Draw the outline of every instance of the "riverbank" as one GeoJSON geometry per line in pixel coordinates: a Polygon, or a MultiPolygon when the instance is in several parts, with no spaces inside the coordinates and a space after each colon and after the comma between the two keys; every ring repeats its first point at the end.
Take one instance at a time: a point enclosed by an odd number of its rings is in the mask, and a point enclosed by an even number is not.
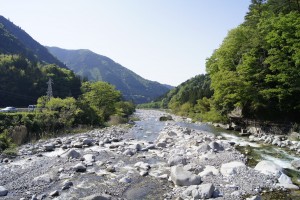
{"type": "MultiPolygon", "coordinates": [[[[12,159],[6,158],[1,158],[0,169],[0,193],[3,199],[83,199],[92,199],[92,195],[108,199],[189,199],[193,198],[240,199],[259,197],[263,192],[274,191],[279,187],[278,183],[284,183],[288,178],[284,176],[283,168],[276,168],[271,172],[264,172],[259,168],[250,167],[246,165],[247,157],[236,150],[234,144],[221,135],[216,135],[211,132],[189,128],[179,124],[185,121],[180,117],[172,116],[173,121],[160,122],[159,118],[167,114],[159,111],[138,110],[136,114],[140,120],[133,127],[127,126],[118,126],[102,129],[98,129],[75,135],[68,135],[21,146],[18,150],[18,156],[12,159]]],[[[269,168],[271,164],[267,163],[269,168]]]]}

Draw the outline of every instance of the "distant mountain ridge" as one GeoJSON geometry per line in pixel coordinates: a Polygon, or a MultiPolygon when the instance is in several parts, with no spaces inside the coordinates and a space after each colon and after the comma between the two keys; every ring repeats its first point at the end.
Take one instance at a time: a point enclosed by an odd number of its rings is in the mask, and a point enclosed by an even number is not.
{"type": "Polygon", "coordinates": [[[0,54],[16,54],[21,55],[33,61],[38,61],[43,63],[54,64],[58,65],[59,67],[66,68],[64,64],[48,52],[47,48],[46,48],[35,40],[28,34],[26,32],[4,17],[0,15],[0,54]]]}
{"type": "Polygon", "coordinates": [[[169,91],[173,86],[164,85],[157,82],[151,81],[145,79],[128,69],[117,63],[111,59],[107,57],[97,54],[89,50],[84,49],[76,50],[68,50],[56,47],[47,47],[50,52],[77,74],[81,76],[86,78],[91,81],[96,81],[98,80],[108,82],[113,85],[122,92],[125,99],[134,101],[136,103],[143,103],[152,101],[169,91]]]}

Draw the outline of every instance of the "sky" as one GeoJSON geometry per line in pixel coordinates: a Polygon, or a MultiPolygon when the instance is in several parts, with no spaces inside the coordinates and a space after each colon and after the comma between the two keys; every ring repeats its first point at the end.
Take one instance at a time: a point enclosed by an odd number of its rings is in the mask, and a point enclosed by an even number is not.
{"type": "Polygon", "coordinates": [[[88,49],[98,54],[106,56],[112,59],[116,62],[133,71],[144,78],[154,81],[175,86],[199,74],[205,74],[205,60],[211,56],[214,50],[218,48],[229,31],[243,22],[251,1],[247,0],[42,0],[0,0],[0,15],[4,16],[24,30],[40,43],[47,46],[55,46],[66,49],[88,49]]]}

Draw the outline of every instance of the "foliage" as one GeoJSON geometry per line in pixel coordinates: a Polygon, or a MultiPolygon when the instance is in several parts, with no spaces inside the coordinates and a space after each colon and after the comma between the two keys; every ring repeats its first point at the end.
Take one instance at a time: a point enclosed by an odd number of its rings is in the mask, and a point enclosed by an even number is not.
{"type": "Polygon", "coordinates": [[[236,107],[242,107],[244,117],[263,119],[276,120],[300,120],[296,117],[300,115],[300,24],[299,1],[291,1],[285,0],[275,1],[253,0],[248,12],[245,18],[245,22],[236,28],[230,31],[220,47],[207,59],[206,66],[207,72],[211,79],[211,86],[214,91],[213,100],[217,110],[226,115],[236,107]]]}
{"type": "Polygon", "coordinates": [[[58,98],[52,98],[45,104],[45,108],[49,110],[50,111],[55,111],[57,114],[58,122],[62,124],[63,126],[68,127],[72,127],[74,124],[75,120],[77,116],[81,111],[77,106],[76,101],[73,97],[68,97],[64,99],[58,98]]]}
{"type": "Polygon", "coordinates": [[[120,101],[121,97],[121,93],[119,91],[115,90],[114,86],[111,85],[107,83],[98,81],[100,82],[96,82],[92,83],[88,82],[83,83],[82,87],[81,88],[83,93],[81,97],[80,98],[81,103],[79,104],[82,106],[87,107],[92,111],[96,113],[100,118],[100,121],[103,122],[108,120],[110,115],[114,114],[116,110],[116,103],[120,101]]]}
{"type": "Polygon", "coordinates": [[[11,138],[8,137],[8,131],[4,131],[1,135],[0,133],[0,152],[5,149],[10,147],[12,145],[11,138]]]}
{"type": "Polygon", "coordinates": [[[47,89],[47,82],[50,76],[54,80],[53,90],[53,94],[57,97],[64,98],[69,96],[78,97],[81,93],[80,89],[81,81],[72,71],[54,66],[55,65],[41,65],[41,64],[29,61],[27,58],[17,55],[0,55],[0,100],[1,98],[0,105],[1,107],[12,106],[18,107],[27,106],[35,103],[38,98],[46,93],[47,89]]]}
{"type": "Polygon", "coordinates": [[[160,101],[156,101],[154,102],[146,103],[137,105],[137,108],[142,109],[158,109],[162,108],[162,102],[160,101]]]}
{"type": "Polygon", "coordinates": [[[51,63],[63,68],[67,68],[64,64],[53,56],[53,55],[49,53],[47,49],[36,41],[22,29],[11,22],[2,16],[0,16],[0,54],[17,54],[27,58],[32,62],[51,63]]]}

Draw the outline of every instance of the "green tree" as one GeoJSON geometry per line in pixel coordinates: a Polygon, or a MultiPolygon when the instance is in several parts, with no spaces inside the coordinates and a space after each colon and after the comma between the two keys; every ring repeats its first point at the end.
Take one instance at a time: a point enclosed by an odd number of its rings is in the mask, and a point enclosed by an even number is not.
{"type": "MultiPolygon", "coordinates": [[[[116,103],[120,101],[121,97],[121,93],[119,91],[115,90],[114,86],[113,86],[108,83],[102,82],[98,81],[100,82],[92,82],[94,83],[87,82],[83,83],[82,87],[81,88],[83,93],[80,99],[81,103],[80,102],[81,106],[86,106],[90,108],[86,109],[91,112],[91,115],[94,111],[99,117],[99,121],[103,122],[108,120],[110,115],[114,114],[116,110],[116,103]]],[[[91,119],[95,120],[94,118],[91,119]]]]}

